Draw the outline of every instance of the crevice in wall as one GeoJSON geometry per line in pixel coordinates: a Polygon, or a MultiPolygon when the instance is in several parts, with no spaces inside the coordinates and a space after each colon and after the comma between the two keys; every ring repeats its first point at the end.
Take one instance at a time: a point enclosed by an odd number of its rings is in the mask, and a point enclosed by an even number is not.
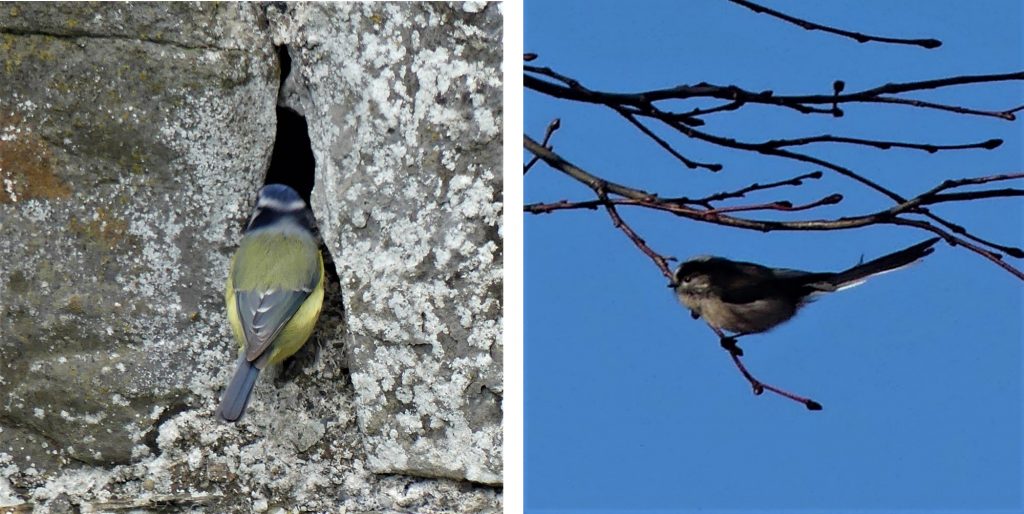
{"type": "MultiPolygon", "coordinates": [[[[276,108],[277,126],[271,160],[264,182],[265,184],[278,183],[287,185],[296,190],[308,205],[315,180],[315,158],[312,150],[308,125],[304,116],[291,107],[283,105],[279,100],[276,108]]],[[[286,45],[277,46],[280,68],[279,99],[283,93],[285,83],[292,70],[292,60],[286,45]]]]}
{"type": "MultiPolygon", "coordinates": [[[[313,152],[308,123],[302,109],[300,96],[304,91],[300,84],[300,76],[291,76],[294,71],[292,58],[287,44],[277,47],[280,70],[279,90],[276,109],[277,125],[271,161],[263,184],[280,183],[294,188],[312,209],[311,195],[315,182],[316,159],[313,152]]],[[[326,273],[324,302],[317,328],[310,340],[294,355],[285,361],[277,378],[278,383],[294,380],[308,367],[312,365],[322,357],[321,352],[325,350],[342,357],[340,364],[345,381],[349,381],[344,351],[340,348],[328,349],[322,347],[323,341],[338,339],[332,336],[338,325],[344,323],[344,309],[340,292],[340,282],[332,255],[322,239],[318,224],[314,214],[314,231],[318,239],[326,273]]]]}

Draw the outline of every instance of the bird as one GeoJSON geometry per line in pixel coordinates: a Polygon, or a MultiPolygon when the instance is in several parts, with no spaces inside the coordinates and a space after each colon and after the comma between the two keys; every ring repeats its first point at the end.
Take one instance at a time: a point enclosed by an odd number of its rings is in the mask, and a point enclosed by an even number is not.
{"type": "Polygon", "coordinates": [[[259,372],[268,366],[279,363],[297,352],[306,342],[313,332],[323,304],[325,276],[323,258],[313,231],[314,219],[306,203],[294,189],[284,184],[268,184],[260,189],[255,208],[230,265],[225,290],[225,301],[228,319],[239,350],[235,373],[223,393],[216,415],[225,422],[237,422],[244,414],[259,372]]]}
{"type": "Polygon", "coordinates": [[[838,272],[813,272],[769,267],[755,263],[735,261],[723,257],[707,256],[695,257],[679,265],[675,271],[672,285],[679,301],[690,310],[693,319],[702,318],[723,337],[723,346],[727,346],[726,339],[732,339],[731,351],[742,353],[735,346],[735,337],[768,331],[794,317],[799,310],[819,295],[838,291],[858,285],[871,277],[899,269],[920,260],[934,251],[933,246],[940,238],[932,238],[904,249],[838,272]],[[735,336],[726,338],[721,331],[731,332],[735,336]]]}

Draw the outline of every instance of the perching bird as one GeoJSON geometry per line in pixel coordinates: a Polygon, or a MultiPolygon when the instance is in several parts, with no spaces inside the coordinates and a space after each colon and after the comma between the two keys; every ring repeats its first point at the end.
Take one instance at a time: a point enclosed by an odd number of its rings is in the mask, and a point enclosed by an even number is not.
{"type": "Polygon", "coordinates": [[[838,291],[860,284],[872,276],[895,270],[915,262],[934,251],[932,247],[940,238],[933,238],[910,247],[836,273],[824,272],[818,273],[787,269],[772,268],[752,263],[734,261],[720,257],[697,257],[681,264],[675,272],[673,286],[680,302],[690,309],[694,318],[701,317],[712,327],[739,335],[764,332],[792,318],[799,309],[819,294],[838,291]]]}
{"type": "Polygon", "coordinates": [[[279,363],[299,350],[311,335],[320,313],[324,294],[324,268],[322,256],[312,232],[312,215],[306,204],[295,190],[282,184],[269,184],[260,189],[255,210],[231,263],[226,286],[225,298],[229,323],[241,349],[236,371],[223,394],[216,414],[225,421],[235,422],[243,415],[259,372],[269,365],[279,363]]]}

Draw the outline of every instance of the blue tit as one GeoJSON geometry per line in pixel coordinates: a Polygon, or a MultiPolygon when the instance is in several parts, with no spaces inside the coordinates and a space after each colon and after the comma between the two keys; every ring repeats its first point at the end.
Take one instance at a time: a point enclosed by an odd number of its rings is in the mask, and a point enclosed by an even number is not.
{"type": "Polygon", "coordinates": [[[323,259],[312,231],[313,217],[306,204],[294,189],[280,184],[269,184],[260,190],[255,210],[231,263],[226,285],[225,298],[228,317],[234,336],[241,349],[235,373],[223,394],[216,414],[225,421],[235,422],[243,415],[259,372],[269,365],[279,363],[297,352],[305,343],[313,331],[321,310],[324,294],[324,268],[323,259]]]}

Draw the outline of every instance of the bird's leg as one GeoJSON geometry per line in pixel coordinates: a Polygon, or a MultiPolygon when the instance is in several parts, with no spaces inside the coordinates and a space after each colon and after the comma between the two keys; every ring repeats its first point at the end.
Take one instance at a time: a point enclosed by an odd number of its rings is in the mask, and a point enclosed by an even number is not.
{"type": "Polygon", "coordinates": [[[735,357],[744,356],[743,351],[737,344],[737,338],[742,334],[735,336],[726,336],[723,331],[714,325],[708,324],[708,325],[718,336],[720,340],[720,345],[725,349],[731,353],[729,354],[735,357]]]}
{"type": "Polygon", "coordinates": [[[731,358],[741,373],[750,383],[756,396],[767,390],[805,405],[810,410],[822,410],[822,405],[808,398],[802,397],[762,382],[754,377],[746,368],[736,353],[731,353],[731,358]]]}

